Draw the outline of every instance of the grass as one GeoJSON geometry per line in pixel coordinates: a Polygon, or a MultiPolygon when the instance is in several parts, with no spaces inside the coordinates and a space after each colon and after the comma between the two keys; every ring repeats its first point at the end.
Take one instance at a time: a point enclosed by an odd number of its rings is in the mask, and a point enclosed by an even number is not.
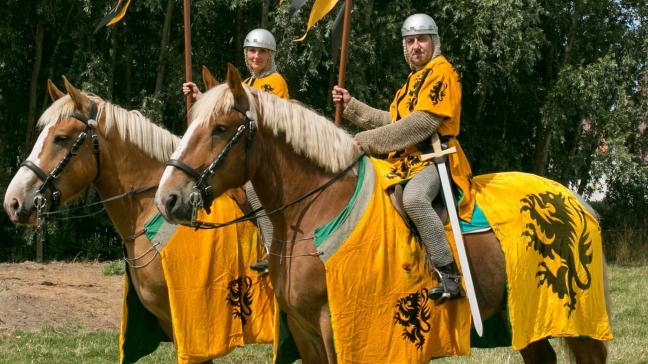
{"type": "MultiPolygon", "coordinates": [[[[71,327],[62,329],[46,328],[36,333],[17,331],[0,335],[0,363],[115,363],[118,359],[117,347],[118,343],[117,333],[102,331],[94,332],[71,327]]],[[[615,339],[608,346],[608,363],[648,363],[648,312],[647,308],[648,294],[648,265],[640,266],[611,266],[609,271],[612,305],[612,320],[615,339]]],[[[507,347],[497,349],[474,349],[471,357],[446,358],[434,362],[438,363],[522,363],[521,356],[507,347]]],[[[270,363],[272,356],[271,345],[251,345],[236,350],[227,356],[213,361],[217,363],[270,363]]],[[[155,352],[138,363],[175,363],[175,354],[172,344],[164,344],[155,352]]],[[[560,362],[568,362],[566,352],[560,340],[551,340],[557,351],[560,362]]]]}
{"type": "Polygon", "coordinates": [[[102,271],[104,276],[121,275],[125,274],[125,262],[122,260],[116,260],[114,261],[109,261],[104,264],[102,271]]]}

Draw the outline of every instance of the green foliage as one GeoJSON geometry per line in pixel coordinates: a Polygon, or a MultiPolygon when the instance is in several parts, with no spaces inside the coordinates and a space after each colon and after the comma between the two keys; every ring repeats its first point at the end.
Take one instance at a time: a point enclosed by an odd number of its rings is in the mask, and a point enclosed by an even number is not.
{"type": "MultiPolygon", "coordinates": [[[[648,152],[648,138],[645,132],[648,113],[648,58],[648,8],[639,0],[620,0],[549,2],[533,0],[462,0],[447,2],[358,0],[354,2],[346,83],[353,96],[385,110],[409,71],[403,59],[400,26],[405,17],[417,11],[431,14],[438,24],[444,52],[460,73],[463,87],[462,142],[475,174],[511,170],[534,171],[554,178],[588,196],[599,186],[607,188],[609,201],[618,215],[643,216],[648,199],[645,187],[648,152]],[[604,138],[608,151],[599,148],[604,138]]],[[[176,133],[182,133],[186,126],[184,104],[180,89],[184,76],[181,2],[171,1],[172,13],[167,14],[167,2],[148,0],[132,2],[124,21],[93,34],[95,25],[113,2],[33,1],[9,0],[0,11],[0,111],[0,193],[29,151],[36,135],[28,120],[30,104],[36,117],[49,105],[45,82],[50,77],[60,86],[60,75],[66,75],[74,84],[125,107],[139,109],[147,116],[176,133]],[[170,15],[169,43],[163,45],[162,34],[165,16],[170,15]],[[36,45],[40,29],[42,33],[42,51],[36,45]]],[[[287,3],[269,2],[268,26],[278,40],[277,65],[289,83],[291,96],[330,116],[334,110],[329,93],[337,78],[337,66],[332,60],[329,35],[337,8],[312,29],[304,43],[292,42],[304,33],[311,2],[290,18],[287,3]]],[[[246,32],[261,25],[261,2],[254,0],[195,0],[191,2],[193,79],[199,79],[200,65],[207,65],[217,77],[222,79],[229,61],[244,71],[242,43],[246,32]]],[[[121,255],[121,244],[104,216],[83,222],[61,222],[51,228],[45,251],[48,258],[70,258],[79,254],[88,258],[115,259],[121,255]]],[[[11,226],[3,215],[0,219],[0,260],[33,259],[33,247],[24,245],[30,234],[11,226]]],[[[96,201],[92,194],[84,202],[96,201]]],[[[645,217],[636,219],[634,223],[645,222],[645,217]]]]}
{"type": "Polygon", "coordinates": [[[102,271],[104,276],[121,275],[125,274],[125,264],[124,260],[115,260],[113,261],[109,261],[104,264],[102,271]]]}

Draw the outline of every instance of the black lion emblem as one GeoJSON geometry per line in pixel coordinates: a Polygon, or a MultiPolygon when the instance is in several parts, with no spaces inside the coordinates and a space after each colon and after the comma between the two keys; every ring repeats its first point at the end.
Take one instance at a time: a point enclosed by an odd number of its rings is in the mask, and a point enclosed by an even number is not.
{"type": "Polygon", "coordinates": [[[433,105],[436,105],[443,100],[446,94],[445,92],[448,87],[448,83],[443,83],[443,81],[439,81],[431,88],[429,96],[433,105]]]}
{"type": "Polygon", "coordinates": [[[246,324],[248,318],[252,312],[251,306],[252,302],[252,294],[251,290],[252,284],[252,279],[247,276],[240,277],[233,280],[228,283],[228,294],[226,298],[226,302],[233,307],[233,317],[241,319],[243,326],[246,324]]]}
{"type": "Polygon", "coordinates": [[[395,306],[396,311],[393,317],[395,324],[400,324],[403,328],[402,337],[407,340],[416,345],[417,350],[421,350],[425,342],[425,338],[424,334],[430,331],[431,327],[429,320],[431,316],[427,289],[423,289],[417,292],[413,293],[399,299],[395,306]]]}
{"type": "Polygon", "coordinates": [[[538,286],[545,284],[561,299],[568,295],[568,302],[564,305],[569,309],[568,316],[575,310],[577,299],[576,287],[584,291],[590,288],[591,282],[591,274],[588,266],[592,263],[591,240],[585,212],[576,199],[570,196],[565,197],[560,193],[545,192],[537,194],[530,194],[521,200],[522,204],[520,212],[528,212],[532,222],[527,224],[523,236],[528,239],[527,249],[531,248],[544,258],[554,259],[558,257],[561,263],[559,268],[553,273],[546,262],[539,263],[536,275],[539,279],[538,286]],[[576,269],[579,265],[583,267],[586,277],[580,277],[576,269]],[[576,231],[579,226],[583,226],[580,230],[576,231]]]}

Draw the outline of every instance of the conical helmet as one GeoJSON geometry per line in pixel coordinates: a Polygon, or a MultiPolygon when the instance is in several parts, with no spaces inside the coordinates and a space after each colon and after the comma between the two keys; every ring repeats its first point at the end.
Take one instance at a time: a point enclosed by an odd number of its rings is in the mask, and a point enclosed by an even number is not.
{"type": "Polygon", "coordinates": [[[413,35],[426,34],[434,35],[438,35],[438,30],[437,26],[432,17],[426,14],[418,13],[420,14],[414,14],[408,17],[404,22],[402,26],[401,31],[402,37],[413,35]]]}
{"type": "Polygon", "coordinates": [[[259,28],[253,30],[249,32],[245,38],[243,46],[244,48],[251,47],[263,48],[268,49],[272,51],[276,51],[276,42],[274,36],[266,29],[259,28]]]}

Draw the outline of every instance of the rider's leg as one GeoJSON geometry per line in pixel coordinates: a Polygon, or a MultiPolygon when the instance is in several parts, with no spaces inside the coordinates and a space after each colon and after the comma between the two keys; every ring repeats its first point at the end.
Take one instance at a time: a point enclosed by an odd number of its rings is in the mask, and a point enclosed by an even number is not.
{"type": "MultiPolygon", "coordinates": [[[[258,216],[265,213],[263,209],[261,212],[257,214],[257,223],[267,254],[269,254],[273,231],[273,226],[268,216],[258,216]]],[[[253,188],[251,183],[247,182],[245,186],[246,194],[251,207],[254,211],[262,206],[253,188]]],[[[266,259],[250,264],[252,269],[259,272],[265,272],[268,268],[268,260],[266,259]]]]}
{"type": "Polygon", "coordinates": [[[439,285],[430,290],[430,296],[440,303],[446,300],[460,295],[460,287],[453,257],[444,230],[443,223],[432,207],[432,202],[440,190],[440,179],[436,166],[432,165],[425,168],[409,181],[404,189],[403,198],[404,209],[417,228],[428,258],[431,264],[437,271],[439,278],[439,285]]]}

